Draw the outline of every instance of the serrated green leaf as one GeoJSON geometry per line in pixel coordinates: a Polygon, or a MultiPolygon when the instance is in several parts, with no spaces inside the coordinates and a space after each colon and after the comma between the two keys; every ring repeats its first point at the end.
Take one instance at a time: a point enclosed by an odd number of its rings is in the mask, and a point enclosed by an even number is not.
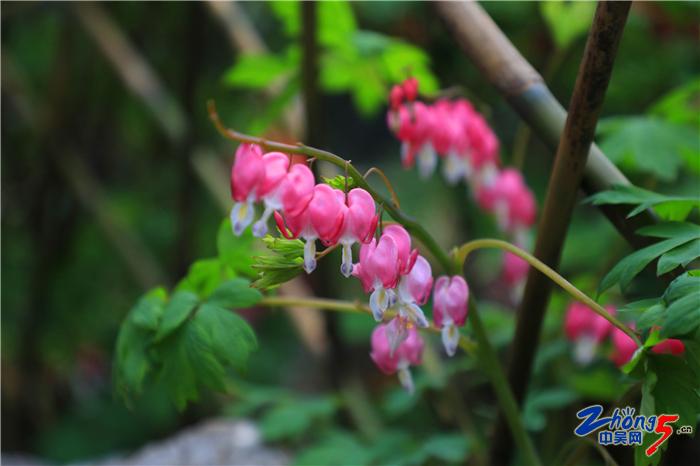
{"type": "Polygon", "coordinates": [[[651,107],[650,111],[655,114],[673,123],[696,125],[698,124],[698,116],[700,109],[700,78],[695,78],[692,81],[673,90],[664,96],[656,103],[651,107]]]}
{"type": "Polygon", "coordinates": [[[693,293],[682,297],[670,304],[666,310],[664,322],[662,326],[661,335],[664,337],[670,337],[688,334],[700,326],[700,294],[693,293]]]}
{"type": "Polygon", "coordinates": [[[234,274],[230,267],[225,267],[218,258],[213,258],[199,260],[192,264],[187,274],[175,287],[175,291],[190,291],[198,295],[200,298],[205,299],[221,284],[222,280],[233,278],[234,274]]]}
{"type": "Polygon", "coordinates": [[[199,299],[197,295],[188,291],[178,291],[172,295],[170,300],[165,307],[162,318],[155,337],[155,341],[159,341],[166,337],[179,327],[184,322],[199,303],[199,299]]]}
{"type": "Polygon", "coordinates": [[[660,258],[657,265],[657,275],[661,275],[670,271],[680,266],[685,266],[700,256],[700,239],[695,239],[664,254],[660,258]]]}
{"type": "Polygon", "coordinates": [[[253,287],[260,289],[269,289],[290,280],[301,273],[303,264],[303,253],[304,243],[297,239],[293,240],[289,240],[282,238],[276,238],[268,235],[262,239],[266,246],[273,253],[254,257],[255,262],[253,267],[258,273],[258,277],[252,284],[253,287]]]}
{"type": "Polygon", "coordinates": [[[194,401],[198,400],[200,385],[221,391],[225,389],[224,379],[226,374],[224,367],[217,358],[212,346],[211,340],[205,329],[201,326],[199,321],[192,319],[172,333],[155,348],[158,359],[161,363],[159,378],[176,407],[182,411],[189,401],[194,401]]]}
{"type": "Polygon", "coordinates": [[[140,394],[142,390],[144,380],[151,368],[150,362],[147,352],[150,341],[150,332],[136,326],[127,319],[121,326],[117,339],[115,357],[115,386],[117,390],[124,398],[128,400],[132,394],[140,394]]]}
{"type": "Polygon", "coordinates": [[[252,307],[262,299],[262,295],[257,289],[251,288],[249,280],[239,278],[228,281],[222,284],[212,293],[207,302],[213,305],[225,308],[234,309],[252,307]]]}
{"type": "Polygon", "coordinates": [[[598,293],[602,293],[617,283],[619,283],[621,289],[625,289],[632,279],[644,269],[648,264],[661,255],[676,247],[688,242],[691,238],[684,236],[681,237],[668,239],[643,248],[625,257],[613,267],[603,279],[599,287],[598,293]]]}
{"type": "Polygon", "coordinates": [[[149,292],[141,298],[130,312],[129,318],[135,325],[144,329],[154,331],[158,328],[158,324],[162,315],[167,297],[167,292],[164,288],[160,287],[149,292]]]}
{"type": "Polygon", "coordinates": [[[203,331],[207,335],[211,350],[218,360],[230,365],[240,371],[245,370],[251,352],[257,349],[257,342],[255,334],[246,321],[233,312],[210,303],[204,303],[198,310],[193,320],[203,331]]]}

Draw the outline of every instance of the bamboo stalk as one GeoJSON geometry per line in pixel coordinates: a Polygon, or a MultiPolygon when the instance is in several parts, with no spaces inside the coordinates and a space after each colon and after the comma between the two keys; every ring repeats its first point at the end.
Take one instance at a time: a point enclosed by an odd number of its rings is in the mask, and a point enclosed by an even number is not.
{"type": "MultiPolygon", "coordinates": [[[[463,51],[506,99],[541,140],[554,151],[557,147],[566,119],[566,111],[549,90],[540,74],[527,62],[479,4],[475,2],[446,2],[436,2],[437,9],[463,51]]],[[[588,195],[608,189],[617,184],[628,185],[629,181],[607,158],[596,145],[592,143],[585,166],[582,188],[588,195]]],[[[627,241],[636,248],[650,244],[650,239],[634,234],[638,228],[654,221],[652,214],[648,212],[631,219],[625,218],[630,208],[623,206],[598,206],[627,241]]]]}
{"type": "MultiPolygon", "coordinates": [[[[557,151],[539,226],[534,256],[555,270],[558,266],[562,249],[576,201],[578,188],[583,177],[596,126],[612,71],[618,47],[630,7],[631,2],[599,2],[589,35],[572,96],[565,127],[557,151]]],[[[519,310],[509,371],[509,380],[517,401],[522,403],[526,393],[546,307],[551,293],[551,281],[537,269],[530,268],[523,298],[519,310]]],[[[492,464],[508,464],[510,452],[508,432],[502,419],[497,425],[491,452],[492,464]]]]}

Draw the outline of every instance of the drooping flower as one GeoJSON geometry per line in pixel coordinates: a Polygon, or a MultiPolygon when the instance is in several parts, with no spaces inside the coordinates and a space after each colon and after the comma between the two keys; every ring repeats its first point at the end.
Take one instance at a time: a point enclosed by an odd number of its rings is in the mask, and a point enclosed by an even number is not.
{"type": "Polygon", "coordinates": [[[242,144],[237,148],[231,172],[231,191],[232,197],[235,202],[230,214],[233,233],[238,237],[252,222],[255,214],[253,204],[256,199],[258,189],[265,176],[265,169],[262,157],[262,151],[259,146],[251,144],[242,144]]]}
{"type": "Polygon", "coordinates": [[[459,341],[459,332],[458,328],[465,324],[468,310],[469,289],[465,279],[457,275],[452,277],[444,276],[439,277],[436,282],[433,297],[433,314],[435,325],[442,329],[442,338],[443,344],[448,355],[451,356],[455,354],[459,341]]]}
{"type": "Polygon", "coordinates": [[[262,159],[264,168],[264,176],[257,191],[257,197],[263,200],[265,206],[264,211],[261,217],[253,226],[253,235],[257,237],[264,237],[268,230],[267,223],[269,218],[273,211],[282,209],[281,190],[281,185],[288,172],[289,164],[289,157],[285,154],[278,152],[272,152],[263,155],[262,159]]]}
{"type": "Polygon", "coordinates": [[[433,125],[433,114],[427,106],[420,101],[408,104],[404,104],[389,112],[388,117],[389,127],[393,129],[398,139],[402,142],[401,151],[401,160],[404,167],[408,168],[412,167],[418,156],[419,170],[422,176],[427,177],[434,169],[437,162],[437,157],[430,140],[430,136],[433,125]]]}
{"type": "Polygon", "coordinates": [[[525,260],[514,254],[509,252],[506,252],[503,257],[503,279],[510,287],[516,287],[523,283],[527,275],[529,268],[529,264],[525,260]]]}
{"type": "Polygon", "coordinates": [[[318,184],[313,189],[311,198],[306,205],[306,208],[296,215],[292,215],[286,212],[284,216],[275,211],[275,217],[278,227],[284,236],[289,239],[302,237],[305,241],[304,250],[304,270],[310,274],[316,267],[316,239],[319,239],[327,245],[333,243],[337,237],[343,222],[343,214],[341,201],[337,193],[327,184],[318,184]]]}
{"type": "Polygon", "coordinates": [[[422,361],[422,355],[424,347],[424,342],[415,327],[408,328],[406,338],[392,351],[387,333],[387,329],[392,323],[387,324],[380,324],[374,330],[371,337],[371,351],[370,356],[380,370],[388,375],[397,373],[402,386],[410,392],[414,392],[414,387],[411,374],[409,369],[411,365],[420,365],[422,361]]]}
{"type": "Polygon", "coordinates": [[[613,346],[613,351],[610,358],[619,368],[631,360],[638,348],[638,347],[634,340],[628,335],[615,326],[612,330],[611,338],[613,346]]]}
{"type": "Polygon", "coordinates": [[[383,236],[391,237],[394,241],[397,247],[397,251],[399,266],[399,274],[404,275],[409,273],[413,266],[418,256],[418,249],[411,249],[411,239],[409,234],[404,227],[398,224],[392,224],[387,226],[383,230],[383,236]]]}
{"type": "Polygon", "coordinates": [[[398,299],[397,304],[399,316],[403,317],[414,323],[419,327],[424,328],[430,326],[420,306],[425,304],[429,299],[433,283],[432,271],[429,263],[424,257],[419,255],[409,273],[401,277],[398,287],[398,299]]]}
{"type": "Polygon", "coordinates": [[[375,320],[381,321],[385,312],[393,303],[396,298],[393,288],[397,285],[400,271],[399,256],[399,248],[391,235],[387,235],[385,231],[378,241],[374,238],[368,243],[362,245],[360,249],[360,261],[353,266],[352,274],[360,279],[366,293],[370,293],[370,306],[375,320]]]}
{"type": "Polygon", "coordinates": [[[663,354],[682,355],[685,351],[685,347],[684,343],[680,340],[676,339],[666,339],[652,347],[652,352],[659,354],[663,354]]]}
{"type": "Polygon", "coordinates": [[[346,196],[341,192],[343,199],[342,210],[343,208],[343,223],[337,240],[342,246],[342,255],[341,272],[345,277],[349,277],[352,273],[353,267],[351,246],[356,243],[365,244],[372,240],[375,232],[378,220],[376,213],[376,207],[372,196],[365,190],[361,188],[353,188],[346,196]]]}
{"type": "Polygon", "coordinates": [[[305,210],[314,193],[315,179],[312,171],[303,163],[293,164],[286,177],[281,184],[279,194],[284,214],[293,217],[297,216],[305,210]]]}
{"type": "MultiPolygon", "coordinates": [[[[587,364],[591,362],[595,354],[596,349],[614,327],[603,317],[596,313],[589,307],[584,304],[577,302],[572,302],[567,310],[564,327],[567,338],[575,344],[574,359],[581,364],[587,364]]],[[[616,311],[614,307],[610,306],[605,306],[610,314],[614,315],[616,311]]]]}

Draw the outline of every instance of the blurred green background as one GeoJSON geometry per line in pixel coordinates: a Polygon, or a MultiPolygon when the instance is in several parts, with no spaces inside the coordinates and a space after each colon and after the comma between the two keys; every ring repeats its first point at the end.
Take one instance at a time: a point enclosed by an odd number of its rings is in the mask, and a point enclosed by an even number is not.
{"type": "MultiPolygon", "coordinates": [[[[478,211],[462,185],[450,189],[437,174],[427,181],[399,167],[399,144],[387,130],[385,98],[391,85],[413,73],[427,95],[455,86],[484,113],[500,139],[503,163],[520,167],[542,205],[552,156],[457,48],[429,2],[319,3],[317,36],[319,44],[318,105],[321,116],[306,137],[301,99],[302,21],[298,3],[3,3],[2,20],[2,450],[28,452],[56,462],[75,461],[130,450],[211,415],[248,416],[259,420],[265,439],[290,449],[301,463],[330,463],[340,452],[348,463],[454,463],[479,447],[459,433],[464,419],[454,419],[440,397],[468,405],[477,425],[492,421],[496,408],[483,376],[465,358],[431,364],[417,375],[419,395],[411,399],[373,367],[367,356],[371,319],[342,315],[331,328],[329,351],[340,351],[343,358],[314,353],[285,312],[255,310],[250,317],[261,345],[245,378],[234,378],[231,396],[209,395],[180,414],[156,386],[129,407],[114,395],[110,375],[115,340],[121,320],[142,292],[158,284],[173,286],[196,259],[215,254],[218,228],[229,207],[227,178],[235,146],[219,136],[207,116],[206,101],[213,98],[225,123],[232,128],[285,141],[306,140],[351,160],[363,170],[379,165],[393,182],[404,210],[419,218],[446,248],[475,237],[499,236],[494,221],[478,211]],[[379,431],[376,456],[351,458],[379,431]]],[[[675,194],[698,193],[700,166],[699,4],[646,2],[633,5],[607,95],[597,139],[604,151],[636,185],[675,194]]],[[[588,400],[615,400],[624,390],[616,370],[603,359],[586,369],[575,367],[559,327],[568,298],[554,293],[530,397],[525,408],[526,423],[550,460],[570,437],[576,406],[588,400]],[[565,416],[550,416],[552,410],[564,410],[565,416]]],[[[483,5],[524,56],[541,72],[560,102],[568,103],[595,4],[549,4],[497,2],[483,5]]],[[[576,210],[564,253],[562,273],[591,294],[600,278],[627,250],[626,244],[596,209],[581,205],[576,210]]],[[[502,286],[499,253],[480,253],[470,266],[470,285],[487,309],[487,323],[496,344],[505,351],[513,329],[512,301],[502,286]]],[[[317,295],[365,299],[356,281],[307,282],[317,295]]],[[[654,276],[650,276],[643,292],[654,294],[654,276]]],[[[615,304],[623,299],[610,293],[604,298],[615,304]]]]}

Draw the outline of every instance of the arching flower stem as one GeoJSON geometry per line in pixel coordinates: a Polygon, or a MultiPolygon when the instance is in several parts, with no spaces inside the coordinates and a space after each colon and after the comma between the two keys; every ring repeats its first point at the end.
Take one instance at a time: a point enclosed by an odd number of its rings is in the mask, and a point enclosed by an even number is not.
{"type": "Polygon", "coordinates": [[[476,250],[489,248],[501,249],[509,252],[519,257],[527,262],[533,267],[542,273],[559,286],[575,299],[587,305],[595,312],[604,318],[613,325],[618,328],[633,339],[639,347],[641,344],[638,335],[630,328],[613,316],[604,308],[577,288],[554,270],[532,255],[512,244],[502,240],[492,239],[479,239],[468,242],[453,250],[452,254],[457,265],[461,268],[469,254],[476,250]]]}

